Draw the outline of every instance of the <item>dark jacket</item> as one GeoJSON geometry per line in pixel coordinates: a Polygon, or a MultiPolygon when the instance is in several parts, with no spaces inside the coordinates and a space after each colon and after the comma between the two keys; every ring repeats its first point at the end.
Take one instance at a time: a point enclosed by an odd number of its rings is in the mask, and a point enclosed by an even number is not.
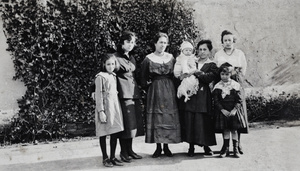
{"type": "Polygon", "coordinates": [[[120,100],[121,99],[137,99],[141,97],[137,83],[135,79],[136,62],[134,57],[130,56],[129,55],[129,59],[124,53],[120,52],[115,52],[114,54],[116,57],[120,65],[120,67],[118,71],[116,72],[117,76],[117,87],[120,100]]]}

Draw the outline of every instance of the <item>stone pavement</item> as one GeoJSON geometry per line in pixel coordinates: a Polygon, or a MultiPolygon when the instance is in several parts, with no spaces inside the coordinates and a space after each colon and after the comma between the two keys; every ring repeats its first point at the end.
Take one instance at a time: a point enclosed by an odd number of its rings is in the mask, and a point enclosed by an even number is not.
{"type": "MultiPolygon", "coordinates": [[[[214,170],[249,170],[253,171],[268,170],[288,171],[293,170],[299,170],[300,166],[300,126],[287,127],[271,126],[266,127],[261,127],[251,128],[249,134],[242,135],[242,142],[245,154],[238,158],[229,157],[221,159],[217,154],[221,147],[222,141],[220,133],[216,135],[218,145],[210,147],[216,153],[213,157],[203,156],[203,149],[197,146],[195,157],[187,157],[186,154],[188,147],[188,143],[173,144],[169,146],[174,155],[173,157],[162,156],[155,159],[150,156],[154,152],[155,144],[148,144],[144,143],[144,137],[138,137],[134,139],[134,150],[144,157],[140,160],[136,160],[121,167],[116,166],[112,168],[105,168],[102,164],[102,158],[97,138],[95,137],[78,141],[49,143],[49,144],[30,145],[24,146],[20,145],[16,145],[0,148],[0,171],[54,171],[77,170],[84,170],[88,171],[95,170],[113,170],[132,171],[136,170],[151,171],[183,171],[195,170],[200,171],[205,170],[209,171],[214,170]]],[[[119,158],[119,143],[116,156],[119,158]]],[[[232,144],[230,148],[232,151],[232,144]]]]}

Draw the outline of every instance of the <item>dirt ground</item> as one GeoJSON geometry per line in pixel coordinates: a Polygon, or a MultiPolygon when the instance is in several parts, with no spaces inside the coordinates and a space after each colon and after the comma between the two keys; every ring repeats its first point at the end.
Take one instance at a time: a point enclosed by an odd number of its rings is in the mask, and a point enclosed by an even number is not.
{"type": "MultiPolygon", "coordinates": [[[[255,127],[250,129],[251,132],[242,136],[242,142],[245,154],[238,158],[229,157],[221,159],[218,155],[222,142],[221,135],[216,135],[218,145],[210,147],[215,153],[214,157],[204,156],[202,147],[196,147],[196,155],[193,157],[187,157],[186,154],[188,147],[188,143],[173,144],[169,146],[174,155],[173,157],[162,156],[155,159],[150,156],[154,152],[155,144],[148,144],[144,143],[144,137],[138,137],[134,139],[134,150],[144,158],[140,160],[134,160],[130,163],[127,163],[123,166],[116,166],[112,168],[105,168],[102,164],[102,158],[97,137],[91,137],[77,141],[65,142],[53,142],[46,144],[30,145],[24,146],[20,145],[16,145],[0,148],[0,171],[51,171],[82,170],[88,171],[97,170],[114,170],[131,171],[135,170],[152,171],[180,171],[182,170],[187,171],[194,170],[198,171],[225,170],[250,170],[257,171],[264,170],[288,171],[299,170],[300,166],[300,142],[300,125],[290,124],[283,127],[279,124],[276,125],[262,126],[258,124],[255,127]]],[[[117,157],[119,157],[119,144],[117,150],[117,157]]],[[[230,148],[232,151],[232,144],[230,148]]]]}

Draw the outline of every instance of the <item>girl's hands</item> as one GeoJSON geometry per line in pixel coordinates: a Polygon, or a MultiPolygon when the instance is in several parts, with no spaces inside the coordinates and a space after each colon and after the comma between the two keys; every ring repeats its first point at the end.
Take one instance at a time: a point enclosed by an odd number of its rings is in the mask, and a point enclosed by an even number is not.
{"type": "Polygon", "coordinates": [[[227,117],[228,117],[232,114],[230,112],[224,109],[221,110],[221,111],[223,114],[224,115],[227,117]]]}
{"type": "Polygon", "coordinates": [[[101,111],[99,112],[98,112],[100,119],[101,124],[102,123],[106,123],[107,121],[107,117],[105,113],[103,112],[105,111],[101,111]]]}
{"type": "Polygon", "coordinates": [[[230,116],[235,116],[237,111],[237,109],[235,108],[230,112],[230,116]]]}

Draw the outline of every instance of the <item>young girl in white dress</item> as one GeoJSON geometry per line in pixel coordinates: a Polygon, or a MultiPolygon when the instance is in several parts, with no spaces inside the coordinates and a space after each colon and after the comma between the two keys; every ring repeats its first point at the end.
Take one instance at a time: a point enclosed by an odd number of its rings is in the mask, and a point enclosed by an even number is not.
{"type": "Polygon", "coordinates": [[[102,60],[102,66],[103,68],[101,72],[96,75],[95,84],[96,87],[95,92],[95,102],[96,100],[95,114],[96,136],[99,136],[100,147],[102,152],[103,158],[103,164],[105,167],[122,166],[122,162],[115,157],[115,152],[117,143],[118,133],[124,130],[123,122],[123,118],[121,110],[120,103],[118,97],[116,75],[114,71],[118,68],[116,58],[112,55],[106,55],[102,60]],[[106,136],[110,136],[110,158],[108,158],[106,144],[106,136]]]}
{"type": "Polygon", "coordinates": [[[178,88],[177,93],[177,97],[179,98],[183,96],[185,96],[184,102],[187,102],[192,95],[196,94],[199,88],[199,83],[198,79],[192,74],[196,71],[197,71],[195,59],[196,60],[195,54],[194,56],[193,52],[194,48],[192,44],[188,41],[184,41],[181,45],[181,54],[176,58],[176,62],[174,68],[174,73],[175,77],[180,79],[182,81],[178,88]],[[187,75],[189,76],[182,79],[183,78],[179,78],[183,75],[187,75]]]}

